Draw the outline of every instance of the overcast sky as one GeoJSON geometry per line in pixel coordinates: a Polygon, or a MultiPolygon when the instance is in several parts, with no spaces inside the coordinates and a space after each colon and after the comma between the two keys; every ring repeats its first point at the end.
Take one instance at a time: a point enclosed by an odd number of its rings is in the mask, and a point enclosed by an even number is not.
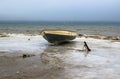
{"type": "Polygon", "coordinates": [[[120,0],[0,0],[0,19],[1,21],[8,20],[25,20],[42,21],[40,20],[47,21],[120,21],[120,0]]]}

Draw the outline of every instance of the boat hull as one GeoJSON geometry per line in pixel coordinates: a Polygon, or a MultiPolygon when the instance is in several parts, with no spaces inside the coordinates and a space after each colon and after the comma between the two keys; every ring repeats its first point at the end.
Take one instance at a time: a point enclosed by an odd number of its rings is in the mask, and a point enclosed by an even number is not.
{"type": "MultiPolygon", "coordinates": [[[[44,32],[43,30],[42,35],[44,38],[45,39],[49,42],[55,44],[59,44],[63,42],[72,40],[76,38],[76,35],[70,35],[73,33],[71,31],[68,35],[68,33],[61,32],[63,33],[57,34],[53,34],[56,32],[52,33],[49,32],[48,34],[45,30],[44,32]],[[71,34],[70,34],[70,33],[71,33],[71,34]]],[[[60,31],[59,30],[59,32],[60,32],[60,31]]]]}
{"type": "Polygon", "coordinates": [[[46,34],[43,36],[48,42],[56,44],[60,43],[71,40],[75,39],[75,36],[68,36],[62,35],[50,34],[46,34]]]}

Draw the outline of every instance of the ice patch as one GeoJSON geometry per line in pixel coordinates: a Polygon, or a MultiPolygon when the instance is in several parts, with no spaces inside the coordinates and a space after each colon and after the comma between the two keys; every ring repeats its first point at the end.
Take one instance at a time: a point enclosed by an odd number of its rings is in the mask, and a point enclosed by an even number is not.
{"type": "Polygon", "coordinates": [[[40,51],[44,51],[42,50],[46,47],[46,43],[48,43],[40,36],[22,36],[24,37],[19,36],[17,37],[10,37],[0,38],[0,51],[2,52],[3,51],[7,51],[5,50],[10,51],[16,52],[14,51],[18,52],[16,51],[21,51],[25,53],[32,53],[36,54],[40,52],[40,51]]]}

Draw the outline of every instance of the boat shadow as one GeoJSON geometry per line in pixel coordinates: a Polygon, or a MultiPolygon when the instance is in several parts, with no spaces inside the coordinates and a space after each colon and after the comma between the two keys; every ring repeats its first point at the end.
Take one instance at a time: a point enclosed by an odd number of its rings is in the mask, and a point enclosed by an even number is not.
{"type": "Polygon", "coordinates": [[[74,47],[77,42],[75,41],[67,41],[57,44],[49,44],[49,46],[70,46],[74,47]]]}

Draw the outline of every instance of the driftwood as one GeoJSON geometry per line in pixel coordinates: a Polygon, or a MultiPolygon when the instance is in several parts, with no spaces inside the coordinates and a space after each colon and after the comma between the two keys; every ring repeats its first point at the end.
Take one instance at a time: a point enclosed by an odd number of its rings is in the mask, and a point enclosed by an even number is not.
{"type": "Polygon", "coordinates": [[[86,42],[84,40],[84,47],[86,48],[87,52],[90,52],[91,50],[88,46],[86,42]]]}
{"type": "MultiPolygon", "coordinates": [[[[91,50],[88,46],[86,42],[84,40],[84,47],[86,52],[85,56],[87,56],[91,50]]],[[[84,50],[84,49],[83,48],[83,50],[84,50]]]]}

